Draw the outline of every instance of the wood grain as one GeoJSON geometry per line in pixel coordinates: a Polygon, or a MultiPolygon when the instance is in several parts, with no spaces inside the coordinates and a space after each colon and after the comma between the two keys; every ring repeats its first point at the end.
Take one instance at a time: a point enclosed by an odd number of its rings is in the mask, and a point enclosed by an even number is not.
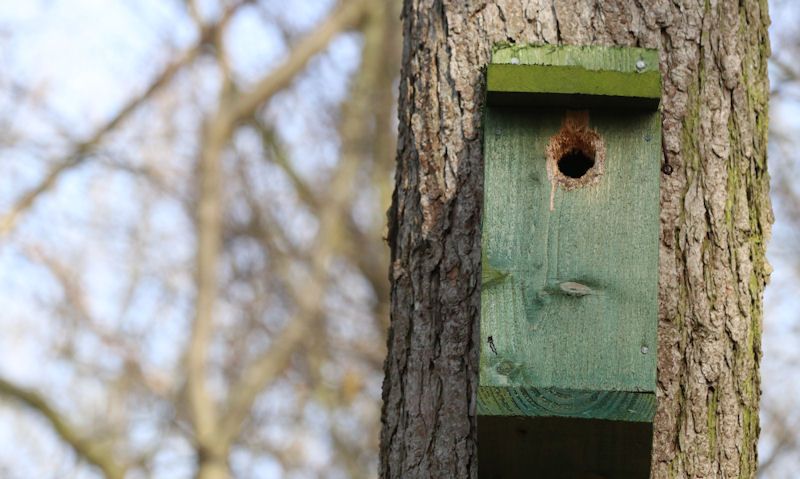
{"type": "Polygon", "coordinates": [[[569,114],[567,109],[495,106],[490,102],[485,114],[485,153],[482,258],[481,337],[479,414],[564,416],[641,421],[651,421],[655,412],[658,275],[659,184],[661,151],[659,115],[652,111],[613,109],[590,109],[588,126],[601,136],[606,152],[598,182],[569,191],[553,185],[546,168],[546,147],[569,114]],[[497,352],[491,351],[486,341],[492,335],[497,352]]]}

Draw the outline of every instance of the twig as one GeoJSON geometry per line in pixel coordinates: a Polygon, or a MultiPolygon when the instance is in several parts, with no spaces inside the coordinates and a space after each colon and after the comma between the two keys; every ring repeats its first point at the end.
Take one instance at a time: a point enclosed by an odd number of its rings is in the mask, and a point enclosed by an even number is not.
{"type": "Polygon", "coordinates": [[[76,431],[42,396],[35,392],[16,385],[0,377],[0,394],[13,398],[41,414],[50,424],[58,436],[74,450],[76,454],[87,462],[99,468],[107,479],[124,479],[126,468],[116,462],[107,448],[81,437],[76,431]]]}
{"type": "MultiPolygon", "coordinates": [[[[345,109],[342,128],[348,133],[349,152],[342,152],[342,158],[330,182],[330,188],[325,201],[314,201],[314,195],[306,191],[307,200],[316,203],[320,227],[317,237],[318,243],[312,252],[310,277],[302,286],[292,285],[294,298],[299,310],[278,337],[274,339],[270,348],[246,368],[241,378],[231,390],[221,431],[226,440],[231,441],[237,436],[259,393],[284,370],[292,355],[302,343],[314,337],[314,330],[324,317],[323,304],[323,294],[330,280],[328,272],[329,263],[334,254],[343,250],[342,244],[346,228],[338,218],[347,216],[346,211],[350,207],[353,193],[352,186],[361,158],[358,153],[363,144],[356,139],[357,133],[365,131],[364,124],[369,122],[369,99],[357,97],[365,90],[369,90],[375,77],[370,69],[361,69],[351,92],[351,104],[345,109]]],[[[247,106],[253,104],[257,98],[283,86],[285,76],[293,69],[299,68],[338,31],[353,25],[364,16],[368,18],[367,29],[375,19],[369,17],[371,3],[359,1],[349,3],[339,8],[311,37],[300,44],[286,63],[276,71],[274,81],[263,81],[235,108],[239,114],[252,115],[252,110],[247,106]]],[[[296,176],[296,186],[304,185],[296,176]]],[[[288,164],[283,164],[284,168],[289,171],[288,164]]]]}
{"type": "Polygon", "coordinates": [[[350,0],[341,3],[331,15],[309,35],[294,46],[289,57],[280,65],[259,81],[248,91],[238,96],[232,108],[232,115],[235,120],[241,120],[251,116],[255,110],[274,94],[289,85],[298,72],[302,70],[310,59],[325,48],[333,37],[343,31],[356,27],[363,17],[368,3],[364,0],[350,0]]]}
{"type": "MultiPolygon", "coordinates": [[[[171,82],[177,73],[184,67],[192,62],[202,51],[204,45],[215,36],[220,23],[218,23],[201,32],[199,40],[192,46],[179,55],[177,59],[167,65],[156,77],[143,92],[129,100],[113,117],[94,132],[88,139],[76,144],[63,160],[53,165],[38,184],[27,191],[20,197],[7,213],[0,218],[0,238],[8,235],[14,228],[20,216],[29,209],[41,195],[53,187],[63,173],[83,163],[88,157],[91,152],[103,139],[110,132],[116,128],[122,123],[135,111],[163,87],[171,82]]],[[[240,1],[228,9],[219,22],[227,22],[236,10],[249,1],[240,1]]]]}

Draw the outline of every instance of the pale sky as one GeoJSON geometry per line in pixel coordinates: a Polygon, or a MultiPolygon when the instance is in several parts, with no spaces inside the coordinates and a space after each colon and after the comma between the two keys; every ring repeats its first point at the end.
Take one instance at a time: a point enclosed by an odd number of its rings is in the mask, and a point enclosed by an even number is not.
{"type": "MultiPolygon", "coordinates": [[[[19,112],[15,126],[35,138],[53,134],[52,118],[59,118],[57,126],[80,138],[108,117],[134,92],[140,91],[173,54],[193,41],[194,27],[178,9],[180,2],[159,0],[0,0],[0,62],[8,67],[5,75],[40,92],[39,104],[47,110],[19,112]]],[[[58,367],[42,368],[42,337],[48,334],[48,313],[36,301],[36,294],[46,294],[55,287],[44,272],[21,260],[15,248],[0,244],[0,303],[4,313],[0,319],[0,372],[27,385],[40,382],[44,373],[48,383],[68,388],[72,372],[58,367]]],[[[331,44],[329,57],[317,60],[318,75],[299,78],[299,86],[317,92],[310,100],[289,92],[276,98],[268,113],[281,116],[282,133],[297,156],[309,159],[301,165],[301,174],[310,175],[336,160],[336,143],[307,144],[308,131],[323,127],[308,113],[316,110],[315,102],[336,103],[346,94],[346,77],[355,68],[360,45],[356,35],[344,35],[331,44]],[[287,110],[295,110],[307,114],[286,115],[287,110]]],[[[774,274],[766,295],[763,371],[764,400],[790,402],[794,411],[800,410],[800,367],[786,365],[785,357],[798,358],[800,296],[796,292],[797,270],[774,253],[770,253],[774,274]]],[[[96,203],[91,195],[123,198],[130,185],[123,177],[112,183],[98,182],[99,171],[82,167],[64,177],[58,187],[58,202],[43,200],[21,226],[19,234],[37,239],[42,245],[81,244],[80,225],[96,216],[96,203]]],[[[11,478],[52,477],[98,478],[88,467],[72,477],[72,454],[55,439],[44,422],[31,414],[18,414],[19,410],[0,406],[0,464],[15,464],[16,471],[0,471],[0,476],[11,478]],[[50,458],[45,464],[37,458],[50,458]]],[[[270,70],[286,53],[281,35],[250,14],[237,17],[228,41],[239,77],[247,82],[270,70]]],[[[43,162],[24,150],[0,151],[0,211],[6,211],[18,192],[40,177],[43,162]]],[[[110,237],[108,247],[86,252],[85,265],[98,289],[107,288],[108,294],[97,298],[93,307],[112,316],[119,296],[114,279],[119,272],[113,265],[118,246],[110,237]]],[[[308,0],[277,4],[273,11],[299,32],[312,27],[333,2],[308,0]]],[[[189,477],[193,452],[184,444],[178,444],[159,459],[164,477],[189,477]]],[[[182,335],[177,320],[148,346],[153,364],[176,361],[174,341],[182,335]]],[[[800,103],[772,104],[772,123],[791,132],[800,131],[800,103]]],[[[773,1],[772,6],[773,31],[797,33],[798,8],[787,9],[791,2],[773,1]]],[[[180,238],[188,227],[170,205],[156,205],[151,212],[169,236],[180,238]]],[[[330,444],[311,435],[306,443],[308,460],[324,465],[332,451],[330,444]]],[[[783,242],[799,239],[797,232],[785,231],[777,203],[777,223],[770,251],[780,251],[783,242]]],[[[283,477],[279,463],[261,457],[255,467],[261,477],[283,477]]],[[[800,470],[800,458],[789,458],[774,472],[776,478],[800,470]]],[[[135,218],[140,208],[122,203],[109,204],[121,218],[135,218]]],[[[299,242],[314,226],[302,218],[283,218],[294,223],[299,242]]],[[[178,259],[191,255],[191,247],[173,243],[171,254],[178,259]]],[[[138,433],[143,443],[156,432],[143,427],[138,433]]],[[[144,316],[149,308],[146,292],[139,300],[144,316]]],[[[203,2],[205,15],[214,15],[209,2],[203,2]]],[[[0,95],[0,108],[13,100],[0,95]]],[[[182,306],[177,304],[172,314],[181,317],[182,306]]],[[[85,400],[91,401],[92,388],[86,387],[85,400]]],[[[82,347],[92,351],[100,346],[88,343],[82,347]]],[[[208,78],[208,89],[213,92],[214,78],[208,78]]],[[[281,191],[279,183],[266,186],[281,191]]]]}

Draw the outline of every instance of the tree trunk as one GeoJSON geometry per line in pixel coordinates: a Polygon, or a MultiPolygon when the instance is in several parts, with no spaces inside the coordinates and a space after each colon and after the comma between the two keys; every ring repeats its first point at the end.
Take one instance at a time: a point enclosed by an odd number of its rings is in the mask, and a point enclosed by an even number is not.
{"type": "Polygon", "coordinates": [[[763,252],[772,219],[766,168],[768,86],[766,62],[769,53],[767,1],[723,0],[702,2],[618,0],[586,1],[546,0],[462,1],[406,0],[404,8],[404,48],[400,95],[398,158],[395,195],[389,214],[392,294],[391,317],[383,396],[380,473],[383,478],[441,477],[454,478],[477,477],[476,397],[478,381],[478,332],[480,289],[480,235],[483,170],[481,123],[485,67],[494,42],[640,46],[659,49],[663,86],[662,106],[664,162],[670,165],[661,181],[660,308],[658,384],[658,409],[654,426],[652,477],[754,477],[757,460],[760,343],[762,316],[762,292],[770,271],[763,252]]]}

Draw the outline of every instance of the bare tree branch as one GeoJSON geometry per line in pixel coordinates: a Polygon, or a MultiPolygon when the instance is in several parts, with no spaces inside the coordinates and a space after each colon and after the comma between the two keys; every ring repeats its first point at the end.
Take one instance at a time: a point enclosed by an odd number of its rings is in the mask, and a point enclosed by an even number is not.
{"type": "MultiPolygon", "coordinates": [[[[207,389],[205,377],[209,347],[213,330],[213,310],[216,298],[217,264],[219,259],[221,239],[221,174],[220,158],[236,122],[251,116],[256,108],[289,83],[314,54],[322,50],[337,33],[353,26],[360,20],[366,3],[361,0],[344,3],[319,27],[295,47],[286,61],[259,82],[249,91],[237,95],[231,92],[227,81],[221,91],[217,112],[204,129],[200,166],[200,194],[197,211],[198,225],[197,284],[196,313],[188,349],[188,389],[193,421],[195,425],[202,460],[213,462],[226,455],[233,434],[218,435],[218,411],[207,389]]],[[[269,378],[272,366],[265,367],[263,362],[257,362],[258,366],[243,375],[245,382],[239,399],[233,400],[234,404],[242,403],[231,416],[238,418],[242,411],[248,412],[256,394],[263,388],[263,379],[256,380],[258,388],[249,385],[253,378],[269,378]]],[[[241,420],[226,419],[224,429],[238,431],[241,420]]],[[[313,269],[316,277],[326,270],[326,264],[313,269]]],[[[292,338],[300,334],[293,328],[290,333],[292,338]]],[[[296,321],[297,331],[305,330],[296,321]]],[[[319,300],[321,290],[314,297],[319,300]]]]}
{"type": "MultiPolygon", "coordinates": [[[[206,378],[209,349],[213,331],[214,308],[216,304],[217,288],[217,272],[222,234],[221,224],[222,216],[222,185],[221,156],[230,135],[230,124],[223,112],[219,110],[204,129],[199,170],[199,195],[196,214],[198,243],[196,257],[196,284],[195,315],[187,352],[187,389],[191,416],[195,431],[200,460],[198,477],[215,477],[204,471],[204,467],[218,469],[220,460],[226,456],[228,448],[217,440],[218,415],[216,404],[208,390],[206,378]]],[[[219,472],[219,477],[226,477],[223,472],[219,472]]]]}
{"type": "Polygon", "coordinates": [[[235,120],[241,120],[251,116],[255,110],[273,95],[290,84],[298,72],[302,70],[310,59],[325,48],[336,35],[343,31],[356,27],[363,17],[367,0],[345,0],[329,16],[322,24],[318,26],[306,37],[294,46],[288,58],[280,65],[259,81],[248,91],[240,95],[231,108],[232,116],[235,120]]]}
{"type": "MultiPolygon", "coordinates": [[[[220,3],[228,12],[217,18],[204,20],[195,0],[180,0],[201,33],[196,45],[180,54],[153,81],[144,92],[129,100],[106,124],[100,126],[84,142],[74,138],[34,188],[23,192],[6,214],[0,213],[0,238],[9,234],[38,200],[56,187],[62,174],[83,163],[101,161],[149,181],[172,196],[182,196],[184,206],[194,218],[194,291],[181,280],[181,304],[189,303],[190,327],[179,333],[189,336],[182,357],[186,382],[181,394],[186,403],[176,403],[174,383],[143,370],[148,347],[127,336],[128,326],[140,331],[139,316],[157,321],[163,319],[148,310],[136,316],[136,325],[107,326],[100,318],[91,318],[94,291],[82,288],[78,264],[64,264],[61,248],[40,259],[62,285],[65,297],[57,303],[74,322],[75,331],[87,331],[105,347],[89,353],[94,361],[109,358],[107,347],[124,362],[124,371],[102,385],[119,398],[138,400],[142,391],[128,386],[129,381],[150,386],[155,402],[183,420],[169,426],[187,437],[196,451],[197,479],[230,479],[231,471],[228,462],[232,445],[243,448],[243,427],[252,432],[259,421],[272,422],[271,416],[253,414],[253,406],[260,394],[293,365],[300,368],[307,401],[318,401],[317,388],[327,394],[333,386],[320,379],[326,364],[348,365],[367,356],[378,366],[381,352],[379,345],[355,343],[337,332],[328,337],[328,319],[358,311],[361,305],[342,294],[333,265],[366,277],[382,302],[388,293],[383,262],[373,232],[372,212],[366,222],[353,217],[354,202],[365,197],[357,182],[387,175],[392,163],[372,166],[375,152],[391,151],[391,134],[375,134],[377,129],[390,131],[391,103],[375,92],[387,86],[386,71],[394,72],[394,62],[381,55],[386,42],[377,38],[387,23],[376,20],[383,0],[340,0],[314,30],[290,39],[286,60],[252,84],[234,85],[235,62],[230,62],[224,43],[227,24],[236,8],[255,0],[229,0],[220,3]],[[365,38],[364,59],[342,113],[337,133],[342,137],[341,156],[330,177],[320,187],[299,175],[289,157],[281,156],[278,142],[262,140],[265,149],[274,148],[274,163],[284,169],[301,199],[299,204],[267,203],[252,182],[246,207],[263,214],[249,223],[240,221],[239,202],[226,207],[228,153],[240,124],[258,120],[259,108],[292,82],[338,33],[361,28],[365,38]],[[193,139],[171,138],[178,147],[195,146],[193,187],[170,188],[151,166],[130,166],[125,153],[105,154],[112,131],[130,128],[130,118],[157,101],[160,93],[200,56],[213,62],[222,79],[214,110],[206,113],[199,131],[192,131],[193,139]],[[295,236],[278,211],[304,210],[304,203],[319,226],[312,246],[303,241],[294,244],[295,236]],[[255,265],[246,262],[251,252],[232,242],[228,254],[226,212],[238,233],[266,251],[252,253],[255,265]],[[235,330],[214,313],[221,306],[237,311],[235,330]],[[270,341],[257,351],[240,351],[237,346],[255,346],[263,329],[270,341]],[[284,327],[263,319],[273,311],[290,316],[284,327]],[[221,374],[231,381],[226,390],[217,390],[210,379],[221,374]],[[216,361],[217,345],[225,345],[221,369],[216,361]],[[245,294],[233,291],[248,280],[259,283],[244,285],[245,294]]],[[[141,455],[120,457],[130,474],[148,474],[148,456],[158,448],[152,444],[141,455]]],[[[130,270],[133,279],[124,291],[121,303],[138,308],[137,267],[130,270]]],[[[296,451],[279,447],[277,452],[264,447],[256,452],[289,457],[287,468],[303,466],[296,451]]],[[[353,473],[365,459],[354,451],[348,466],[353,473]]],[[[346,403],[338,395],[327,403],[333,413],[346,403]]],[[[249,173],[256,176],[271,168],[257,162],[249,173]]],[[[299,407],[292,414],[300,424],[303,420],[299,407]]],[[[243,134],[243,152],[253,146],[243,134]]],[[[136,213],[147,216],[137,197],[136,213]]],[[[175,127],[183,128],[184,121],[170,117],[175,127]]],[[[145,258],[161,256],[146,249],[145,258]]],[[[144,236],[162,233],[145,229],[144,236]]],[[[350,395],[369,395],[359,389],[350,395]]],[[[119,441],[131,439],[119,432],[119,441]]],[[[123,407],[121,400],[107,403],[123,407]]],[[[91,437],[103,436],[94,429],[91,437]]]]}
{"type": "MultiPolygon", "coordinates": [[[[301,187],[301,192],[317,205],[317,216],[320,220],[320,227],[311,260],[310,278],[300,287],[294,284],[294,296],[299,312],[272,343],[271,347],[245,369],[241,379],[232,389],[222,427],[223,436],[231,442],[237,436],[259,393],[283,371],[295,350],[308,338],[316,336],[314,329],[324,317],[322,306],[323,297],[329,281],[328,272],[329,264],[333,255],[343,252],[347,230],[341,218],[348,218],[352,206],[353,186],[359,166],[363,164],[363,155],[366,144],[361,137],[371,122],[369,93],[373,89],[377,75],[374,68],[381,44],[366,42],[364,56],[369,65],[360,69],[353,85],[348,104],[344,107],[341,131],[343,145],[341,158],[330,184],[325,202],[317,202],[310,190],[301,187]]],[[[346,6],[359,5],[358,18],[354,12],[339,10],[329,21],[331,25],[320,30],[339,28],[366,14],[365,34],[375,31],[379,26],[374,3],[358,2],[346,6]]],[[[283,167],[289,172],[296,186],[303,185],[285,161],[283,167]]]]}
{"type": "Polygon", "coordinates": [[[167,397],[171,388],[169,379],[165,376],[148,374],[142,366],[142,362],[136,349],[131,342],[126,340],[97,321],[86,300],[86,295],[80,283],[72,271],[56,257],[46,254],[42,248],[33,246],[26,248],[28,255],[49,270],[54,279],[59,283],[63,293],[65,303],[73,308],[82,326],[86,327],[103,345],[116,353],[124,362],[126,366],[124,374],[133,376],[150,392],[162,398],[167,397]]]}
{"type": "Polygon", "coordinates": [[[83,163],[94,148],[98,146],[107,134],[115,129],[143,104],[147,102],[157,92],[171,81],[180,70],[195,60],[202,51],[204,45],[215,36],[220,24],[227,23],[237,9],[251,0],[244,0],[236,3],[227,9],[218,23],[210,26],[206,30],[202,31],[199,40],[194,45],[178,55],[177,59],[169,63],[155,78],[144,91],[129,100],[111,119],[101,126],[87,139],[75,145],[63,160],[54,164],[39,183],[24,193],[16,202],[7,213],[0,218],[0,237],[8,235],[14,228],[20,216],[34,204],[38,197],[53,187],[63,173],[83,163]]]}
{"type": "Polygon", "coordinates": [[[124,479],[126,468],[115,461],[110,450],[102,445],[94,443],[90,440],[82,437],[42,396],[35,392],[16,385],[4,378],[0,378],[0,394],[17,400],[39,413],[48,421],[58,436],[74,450],[76,454],[87,462],[97,467],[107,479],[124,479]]]}

